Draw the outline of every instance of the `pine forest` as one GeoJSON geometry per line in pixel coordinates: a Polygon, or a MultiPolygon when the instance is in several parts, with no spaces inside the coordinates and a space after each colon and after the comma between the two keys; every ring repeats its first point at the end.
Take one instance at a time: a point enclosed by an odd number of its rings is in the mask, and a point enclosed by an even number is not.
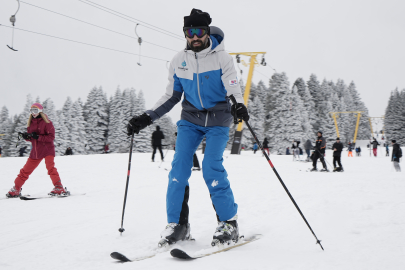
{"type": "MultiPolygon", "coordinates": [[[[325,80],[320,81],[313,73],[306,82],[303,78],[296,79],[292,84],[285,73],[274,73],[267,86],[263,81],[251,85],[248,106],[250,117],[250,123],[261,142],[266,136],[269,141],[271,152],[275,154],[284,154],[286,147],[290,147],[293,140],[304,142],[308,140],[315,141],[317,131],[322,131],[325,138],[329,141],[336,140],[336,132],[334,122],[330,112],[362,111],[357,139],[366,140],[370,138],[370,127],[368,121],[368,110],[359,95],[354,82],[347,84],[339,78],[336,82],[325,80]]],[[[0,110],[0,131],[1,137],[0,144],[3,150],[3,157],[17,156],[20,148],[26,146],[30,149],[30,143],[18,139],[18,132],[25,132],[31,104],[38,102],[44,106],[44,112],[54,124],[56,134],[55,143],[57,155],[63,155],[68,147],[71,147],[74,154],[102,154],[107,143],[112,153],[124,153],[129,151],[130,140],[126,133],[126,125],[132,116],[141,114],[146,110],[143,90],[136,91],[134,88],[122,90],[118,87],[113,96],[108,98],[102,87],[94,87],[87,96],[86,102],[79,99],[74,101],[68,96],[62,107],[58,111],[50,97],[42,101],[38,96],[35,101],[29,94],[21,113],[17,115],[10,115],[6,105],[0,110]]],[[[387,108],[385,122],[386,133],[404,144],[405,124],[405,89],[401,92],[394,90],[392,94],[387,108]]],[[[165,135],[163,145],[171,146],[175,144],[175,137],[176,127],[169,116],[165,115],[135,136],[134,143],[134,152],[152,152],[151,135],[158,124],[165,135]]],[[[337,119],[340,135],[342,142],[347,143],[353,140],[357,118],[355,114],[341,114],[337,119]]],[[[254,139],[244,124],[242,145],[247,149],[253,147],[254,139]]],[[[230,127],[228,148],[232,145],[236,124],[230,127]]],[[[241,80],[242,91],[245,91],[241,80]]]]}

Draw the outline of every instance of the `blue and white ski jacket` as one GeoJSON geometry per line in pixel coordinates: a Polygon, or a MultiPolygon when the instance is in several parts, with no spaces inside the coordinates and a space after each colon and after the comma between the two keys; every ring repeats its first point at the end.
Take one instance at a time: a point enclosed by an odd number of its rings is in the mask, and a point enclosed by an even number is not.
{"type": "Polygon", "coordinates": [[[233,94],[239,104],[244,102],[239,84],[237,78],[237,73],[233,63],[233,59],[224,49],[224,33],[218,28],[214,27],[210,27],[211,32],[210,39],[210,46],[197,54],[188,48],[176,54],[171,62],[169,72],[169,82],[166,89],[166,92],[154,106],[152,109],[146,111],[153,121],[157,120],[172,109],[181,99],[184,92],[184,98],[182,102],[183,109],[181,115],[181,119],[186,120],[197,125],[204,126],[224,126],[229,127],[233,120],[230,110],[231,104],[228,97],[233,94]]]}

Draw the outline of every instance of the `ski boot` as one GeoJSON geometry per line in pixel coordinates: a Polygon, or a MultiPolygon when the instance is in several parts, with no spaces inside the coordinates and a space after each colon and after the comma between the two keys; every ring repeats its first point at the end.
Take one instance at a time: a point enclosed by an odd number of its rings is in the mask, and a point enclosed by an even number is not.
{"type": "Polygon", "coordinates": [[[337,167],[334,167],[333,172],[336,172],[337,171],[337,167]]]}
{"type": "Polygon", "coordinates": [[[215,231],[211,245],[213,247],[226,244],[231,244],[231,242],[237,243],[239,239],[239,232],[238,225],[236,220],[227,220],[229,221],[224,221],[218,222],[218,226],[216,229],[216,233],[215,231]]]}
{"type": "Polygon", "coordinates": [[[48,195],[53,196],[69,196],[70,194],[70,192],[65,188],[62,187],[64,186],[56,185],[53,190],[49,193],[48,194],[48,195]]]}
{"type": "Polygon", "coordinates": [[[19,188],[21,189],[16,189],[15,186],[6,194],[6,197],[11,198],[16,198],[21,196],[21,190],[23,189],[19,188]]]}
{"type": "Polygon", "coordinates": [[[317,168],[313,168],[309,171],[312,172],[317,172],[318,171],[317,168]]]}
{"type": "Polygon", "coordinates": [[[319,171],[324,172],[328,172],[330,171],[326,168],[323,168],[319,171]]]}
{"type": "Polygon", "coordinates": [[[336,172],[343,172],[343,170],[344,172],[343,167],[337,167],[335,171],[336,172]]]}
{"type": "Polygon", "coordinates": [[[162,239],[159,241],[158,246],[160,248],[176,243],[177,241],[188,240],[193,240],[190,234],[190,225],[189,223],[181,225],[182,224],[173,223],[169,223],[166,227],[164,231],[162,231],[161,236],[162,239]]]}

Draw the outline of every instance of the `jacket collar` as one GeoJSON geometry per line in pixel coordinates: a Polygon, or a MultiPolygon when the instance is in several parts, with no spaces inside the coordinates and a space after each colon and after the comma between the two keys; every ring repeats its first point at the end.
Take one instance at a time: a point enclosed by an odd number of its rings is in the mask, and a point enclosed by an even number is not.
{"type": "Polygon", "coordinates": [[[208,38],[210,38],[210,45],[205,49],[197,53],[196,53],[190,49],[189,48],[187,42],[186,45],[185,52],[191,54],[196,54],[200,57],[204,57],[211,53],[220,51],[224,50],[224,40],[218,41],[214,34],[208,38]]]}

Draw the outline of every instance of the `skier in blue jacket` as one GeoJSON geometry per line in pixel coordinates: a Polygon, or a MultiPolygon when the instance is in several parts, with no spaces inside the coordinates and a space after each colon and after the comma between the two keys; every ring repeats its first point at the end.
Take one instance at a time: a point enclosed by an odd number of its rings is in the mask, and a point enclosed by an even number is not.
{"type": "Polygon", "coordinates": [[[210,26],[211,19],[209,14],[193,8],[190,15],[184,17],[184,25],[183,30],[187,42],[186,48],[176,54],[171,61],[166,92],[154,106],[143,114],[132,118],[127,126],[128,134],[137,133],[167,113],[180,101],[183,95],[181,120],[177,122],[178,132],[176,148],[171,170],[168,177],[168,186],[166,200],[167,219],[168,224],[161,234],[160,246],[165,246],[181,240],[190,240],[190,225],[188,221],[189,178],[193,164],[193,155],[204,137],[206,138],[205,156],[202,164],[203,176],[210,193],[212,202],[217,216],[218,224],[215,231],[212,244],[237,242],[239,235],[237,220],[237,207],[223,163],[223,154],[229,138],[229,127],[233,120],[233,116],[248,122],[249,116],[241,92],[232,58],[224,49],[224,33],[217,27],[210,26]],[[232,104],[228,98],[233,94],[238,104],[232,104]]]}

